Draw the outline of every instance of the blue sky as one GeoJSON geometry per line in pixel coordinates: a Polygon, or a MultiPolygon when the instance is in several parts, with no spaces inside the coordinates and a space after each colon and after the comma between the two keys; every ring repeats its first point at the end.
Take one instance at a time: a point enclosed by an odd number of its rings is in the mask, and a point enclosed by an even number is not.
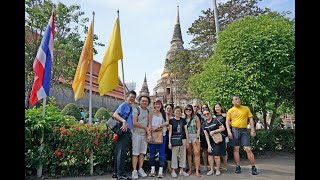
{"type": "MultiPolygon", "coordinates": [[[[165,60],[167,51],[170,49],[174,26],[176,21],[177,5],[179,5],[180,23],[185,48],[191,48],[190,43],[192,36],[187,34],[187,30],[198,17],[203,15],[202,10],[213,9],[213,0],[60,0],[59,2],[69,5],[74,4],[79,4],[86,17],[92,18],[92,12],[95,11],[94,22],[94,33],[98,35],[99,41],[107,45],[117,16],[117,10],[119,10],[120,24],[123,53],[124,77],[125,82],[136,82],[136,92],[139,93],[146,73],[147,77],[147,82],[151,96],[153,93],[153,89],[163,70],[165,60]]],[[[289,17],[293,18],[295,15],[295,0],[264,0],[258,4],[279,12],[286,11],[291,11],[292,13],[289,17]]],[[[93,56],[95,60],[101,63],[107,46],[102,47],[95,47],[99,53],[93,56]]],[[[122,81],[122,74],[121,63],[119,60],[119,76],[122,81]]],[[[225,2],[228,0],[215,0],[218,2],[225,2]]],[[[59,0],[52,0],[55,3],[59,0]]],[[[85,38],[86,34],[82,36],[85,38]]]]}

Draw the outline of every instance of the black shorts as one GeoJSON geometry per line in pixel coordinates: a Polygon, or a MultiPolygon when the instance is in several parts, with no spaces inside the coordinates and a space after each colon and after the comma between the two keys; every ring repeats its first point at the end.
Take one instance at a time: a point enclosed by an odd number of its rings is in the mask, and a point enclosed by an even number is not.
{"type": "Polygon", "coordinates": [[[231,145],[234,146],[251,146],[250,143],[249,137],[248,130],[247,128],[236,128],[232,127],[231,132],[232,130],[232,134],[231,145]]]}

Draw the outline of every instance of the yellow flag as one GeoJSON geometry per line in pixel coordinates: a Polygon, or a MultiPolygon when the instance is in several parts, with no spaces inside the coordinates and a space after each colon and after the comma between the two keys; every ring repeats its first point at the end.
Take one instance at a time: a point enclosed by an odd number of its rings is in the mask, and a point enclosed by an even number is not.
{"type": "Polygon", "coordinates": [[[92,19],[91,21],[87,37],[85,41],[78,64],[77,69],[75,74],[74,79],[72,86],[74,93],[75,101],[76,101],[84,96],[84,87],[87,69],[89,64],[93,59],[93,48],[92,41],[93,43],[92,32],[92,28],[93,24],[92,19]]]}
{"type": "Polygon", "coordinates": [[[99,74],[98,79],[99,88],[100,96],[102,96],[108,92],[118,87],[119,84],[118,79],[118,60],[123,59],[122,47],[121,42],[120,29],[119,22],[118,18],[117,18],[107,47],[102,63],[99,74]]]}

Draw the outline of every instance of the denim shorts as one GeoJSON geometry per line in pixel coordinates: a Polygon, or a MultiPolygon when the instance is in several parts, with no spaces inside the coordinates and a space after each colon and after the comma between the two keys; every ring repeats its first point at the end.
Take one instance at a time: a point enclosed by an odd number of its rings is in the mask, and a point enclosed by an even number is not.
{"type": "Polygon", "coordinates": [[[232,134],[231,145],[234,146],[250,146],[250,142],[249,138],[248,129],[246,128],[238,128],[232,127],[232,134]]]}

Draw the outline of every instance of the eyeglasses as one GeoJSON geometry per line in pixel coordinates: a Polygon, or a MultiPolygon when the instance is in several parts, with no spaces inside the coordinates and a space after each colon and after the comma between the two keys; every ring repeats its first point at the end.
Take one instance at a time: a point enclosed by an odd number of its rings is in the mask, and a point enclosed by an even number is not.
{"type": "Polygon", "coordinates": [[[211,114],[210,113],[205,113],[202,115],[206,116],[211,114]]]}
{"type": "Polygon", "coordinates": [[[185,111],[193,111],[190,109],[185,109],[185,111]]]}
{"type": "Polygon", "coordinates": [[[205,106],[203,107],[202,108],[202,109],[209,108],[205,106]]]}

